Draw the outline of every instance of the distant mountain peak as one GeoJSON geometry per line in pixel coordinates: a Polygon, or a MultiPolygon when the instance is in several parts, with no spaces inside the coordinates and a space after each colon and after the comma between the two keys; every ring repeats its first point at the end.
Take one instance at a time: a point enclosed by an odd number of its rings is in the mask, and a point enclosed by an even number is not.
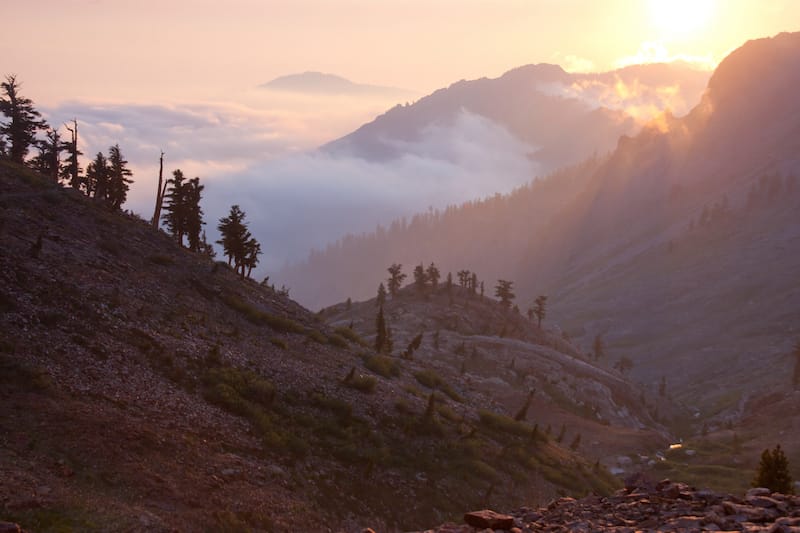
{"type": "Polygon", "coordinates": [[[324,95],[351,95],[355,94],[381,96],[412,96],[414,92],[406,89],[384,86],[357,83],[338,75],[314,71],[304,71],[306,72],[282,76],[258,86],[262,89],[298,93],[324,95]]]}

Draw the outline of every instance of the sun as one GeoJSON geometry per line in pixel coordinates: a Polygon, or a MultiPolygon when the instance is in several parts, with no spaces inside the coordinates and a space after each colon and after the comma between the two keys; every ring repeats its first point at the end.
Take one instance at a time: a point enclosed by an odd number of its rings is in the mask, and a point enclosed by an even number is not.
{"type": "Polygon", "coordinates": [[[670,37],[676,37],[694,33],[707,28],[715,12],[715,0],[649,0],[649,10],[652,21],[656,27],[670,37]]]}

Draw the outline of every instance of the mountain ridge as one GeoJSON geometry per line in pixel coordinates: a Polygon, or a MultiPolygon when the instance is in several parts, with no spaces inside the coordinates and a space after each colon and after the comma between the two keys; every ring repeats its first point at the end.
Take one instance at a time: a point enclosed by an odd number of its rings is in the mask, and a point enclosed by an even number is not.
{"type": "Polygon", "coordinates": [[[312,94],[345,95],[370,95],[396,97],[404,96],[409,97],[417,93],[410,90],[393,87],[357,83],[338,75],[312,71],[306,71],[302,73],[281,76],[258,86],[258,89],[283,91],[312,94]]]}

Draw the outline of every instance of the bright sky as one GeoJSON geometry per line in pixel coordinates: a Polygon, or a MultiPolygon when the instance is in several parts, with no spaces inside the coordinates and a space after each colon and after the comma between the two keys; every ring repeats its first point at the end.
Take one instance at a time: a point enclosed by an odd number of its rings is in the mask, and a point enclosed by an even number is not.
{"type": "MultiPolygon", "coordinates": [[[[0,0],[0,76],[15,73],[25,96],[31,98],[50,123],[57,126],[77,117],[84,167],[96,152],[119,142],[135,173],[126,208],[150,216],[161,149],[166,152],[166,170],[180,168],[189,176],[200,176],[206,186],[204,208],[208,221],[218,220],[234,202],[242,205],[252,219],[255,236],[267,244],[263,262],[269,271],[349,232],[359,233],[397,216],[512,189],[535,176],[526,148],[512,141],[498,144],[508,133],[476,116],[462,116],[457,128],[425,138],[420,152],[399,162],[372,163],[355,158],[325,156],[312,149],[348,133],[408,97],[279,94],[256,87],[277,77],[307,71],[333,73],[359,83],[410,89],[421,96],[459,80],[498,76],[510,69],[532,63],[558,63],[568,70],[604,71],[632,63],[685,59],[709,69],[747,40],[800,29],[800,0],[21,0],[0,0]],[[425,186],[409,187],[415,178],[425,186]]],[[[213,240],[214,223],[208,225],[213,240]]]]}
{"type": "Polygon", "coordinates": [[[633,57],[644,60],[686,56],[716,63],[746,40],[799,29],[800,3],[796,0],[263,0],[41,0],[24,2],[1,1],[0,74],[15,72],[39,103],[70,99],[144,101],[224,99],[224,95],[263,83],[277,76],[309,70],[337,73],[354,81],[413,89],[426,93],[457,80],[499,75],[510,68],[530,63],[553,62],[574,69],[608,70],[633,57]]]}

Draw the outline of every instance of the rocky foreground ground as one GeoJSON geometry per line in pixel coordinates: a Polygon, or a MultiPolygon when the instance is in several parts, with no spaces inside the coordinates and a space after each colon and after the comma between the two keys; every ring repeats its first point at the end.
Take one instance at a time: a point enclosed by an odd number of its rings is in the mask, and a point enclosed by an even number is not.
{"type": "Polygon", "coordinates": [[[790,533],[800,532],[800,496],[772,493],[766,488],[753,488],[743,497],[721,494],[708,490],[697,490],[684,484],[664,480],[655,484],[645,483],[630,483],[610,497],[591,496],[578,500],[571,498],[561,498],[540,509],[522,508],[505,515],[486,510],[467,513],[464,518],[465,524],[445,524],[424,533],[471,533],[477,531],[506,531],[518,533],[539,532],[585,532],[606,531],[621,532],[657,531],[662,532],[727,531],[790,533]]]}

